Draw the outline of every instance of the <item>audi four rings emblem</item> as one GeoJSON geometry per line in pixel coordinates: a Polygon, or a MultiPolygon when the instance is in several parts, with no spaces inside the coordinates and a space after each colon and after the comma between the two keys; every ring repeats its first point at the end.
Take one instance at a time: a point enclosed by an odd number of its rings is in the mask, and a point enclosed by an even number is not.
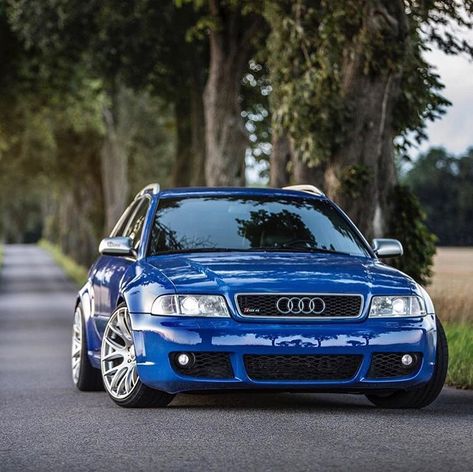
{"type": "Polygon", "coordinates": [[[302,314],[306,315],[311,314],[320,314],[324,311],[326,306],[324,300],[319,297],[283,297],[279,298],[276,304],[276,307],[281,314],[288,315],[288,314],[295,315],[302,314]]]}

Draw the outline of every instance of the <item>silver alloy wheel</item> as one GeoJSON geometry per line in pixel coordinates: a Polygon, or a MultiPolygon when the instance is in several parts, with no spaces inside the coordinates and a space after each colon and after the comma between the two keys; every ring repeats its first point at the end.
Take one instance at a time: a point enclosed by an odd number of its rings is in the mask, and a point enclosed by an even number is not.
{"type": "Polygon", "coordinates": [[[115,311],[111,316],[105,329],[102,341],[101,358],[101,369],[103,382],[109,394],[115,399],[124,399],[130,395],[138,383],[135,352],[131,330],[131,326],[129,314],[127,308],[123,307],[115,311]]]}
{"type": "Polygon", "coordinates": [[[73,382],[77,385],[79,379],[81,362],[82,348],[82,319],[81,312],[78,306],[75,311],[73,324],[72,337],[71,363],[72,365],[72,374],[73,382]]]}

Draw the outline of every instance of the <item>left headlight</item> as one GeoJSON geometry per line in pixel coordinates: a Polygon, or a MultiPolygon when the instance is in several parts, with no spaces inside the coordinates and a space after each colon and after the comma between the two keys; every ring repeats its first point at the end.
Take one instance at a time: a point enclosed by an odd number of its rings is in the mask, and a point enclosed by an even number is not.
{"type": "Polygon", "coordinates": [[[415,296],[376,296],[372,298],[369,317],[401,317],[424,316],[426,312],[424,300],[422,298],[415,296]]]}
{"type": "Polygon", "coordinates": [[[153,303],[151,311],[152,315],[171,316],[197,316],[220,317],[229,317],[230,315],[224,297],[219,295],[162,295],[156,299],[153,303]]]}

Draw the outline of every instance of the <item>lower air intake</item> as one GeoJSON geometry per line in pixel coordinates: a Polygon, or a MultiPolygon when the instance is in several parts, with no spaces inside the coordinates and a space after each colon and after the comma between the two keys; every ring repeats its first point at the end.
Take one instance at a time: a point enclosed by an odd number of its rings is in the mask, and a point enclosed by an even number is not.
{"type": "Polygon", "coordinates": [[[362,359],[362,355],[244,355],[244,361],[246,370],[249,377],[254,380],[270,381],[275,380],[300,381],[335,380],[346,380],[354,377],[359,368],[362,359]]]}
{"type": "Polygon", "coordinates": [[[403,357],[406,353],[396,353],[390,352],[388,353],[373,353],[370,368],[367,377],[373,379],[390,378],[410,376],[419,370],[422,358],[422,353],[407,353],[411,356],[413,360],[412,364],[408,366],[403,365],[402,360],[403,357]]]}
{"type": "Polygon", "coordinates": [[[177,361],[178,353],[171,354],[171,362],[173,367],[179,374],[189,376],[200,378],[226,379],[230,379],[234,377],[233,369],[231,365],[229,353],[213,352],[191,352],[186,353],[190,359],[189,365],[185,366],[181,366],[177,361]]]}

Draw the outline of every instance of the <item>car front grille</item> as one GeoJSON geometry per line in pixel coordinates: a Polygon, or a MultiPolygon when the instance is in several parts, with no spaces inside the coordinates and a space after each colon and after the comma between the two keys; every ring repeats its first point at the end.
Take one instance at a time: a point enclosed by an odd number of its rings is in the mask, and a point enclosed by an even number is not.
{"type": "Polygon", "coordinates": [[[362,359],[362,355],[244,355],[244,362],[247,374],[252,380],[272,381],[270,380],[305,381],[330,380],[346,380],[354,377],[359,368],[362,359]]]}
{"type": "Polygon", "coordinates": [[[249,317],[274,317],[297,318],[334,318],[357,317],[361,314],[363,298],[361,295],[287,294],[239,294],[236,298],[240,314],[249,317]]]}
{"type": "Polygon", "coordinates": [[[371,379],[390,378],[409,376],[418,371],[420,367],[422,359],[422,353],[399,353],[389,352],[387,353],[373,353],[372,356],[370,367],[367,377],[371,379]],[[413,357],[414,361],[410,366],[404,366],[401,361],[404,354],[409,354],[413,357]]]}
{"type": "Polygon", "coordinates": [[[170,356],[172,365],[175,370],[182,375],[202,378],[225,379],[230,379],[234,377],[232,366],[230,361],[230,357],[229,353],[215,352],[185,352],[191,357],[191,362],[189,366],[184,367],[178,364],[177,359],[178,353],[172,353],[170,356]]]}

